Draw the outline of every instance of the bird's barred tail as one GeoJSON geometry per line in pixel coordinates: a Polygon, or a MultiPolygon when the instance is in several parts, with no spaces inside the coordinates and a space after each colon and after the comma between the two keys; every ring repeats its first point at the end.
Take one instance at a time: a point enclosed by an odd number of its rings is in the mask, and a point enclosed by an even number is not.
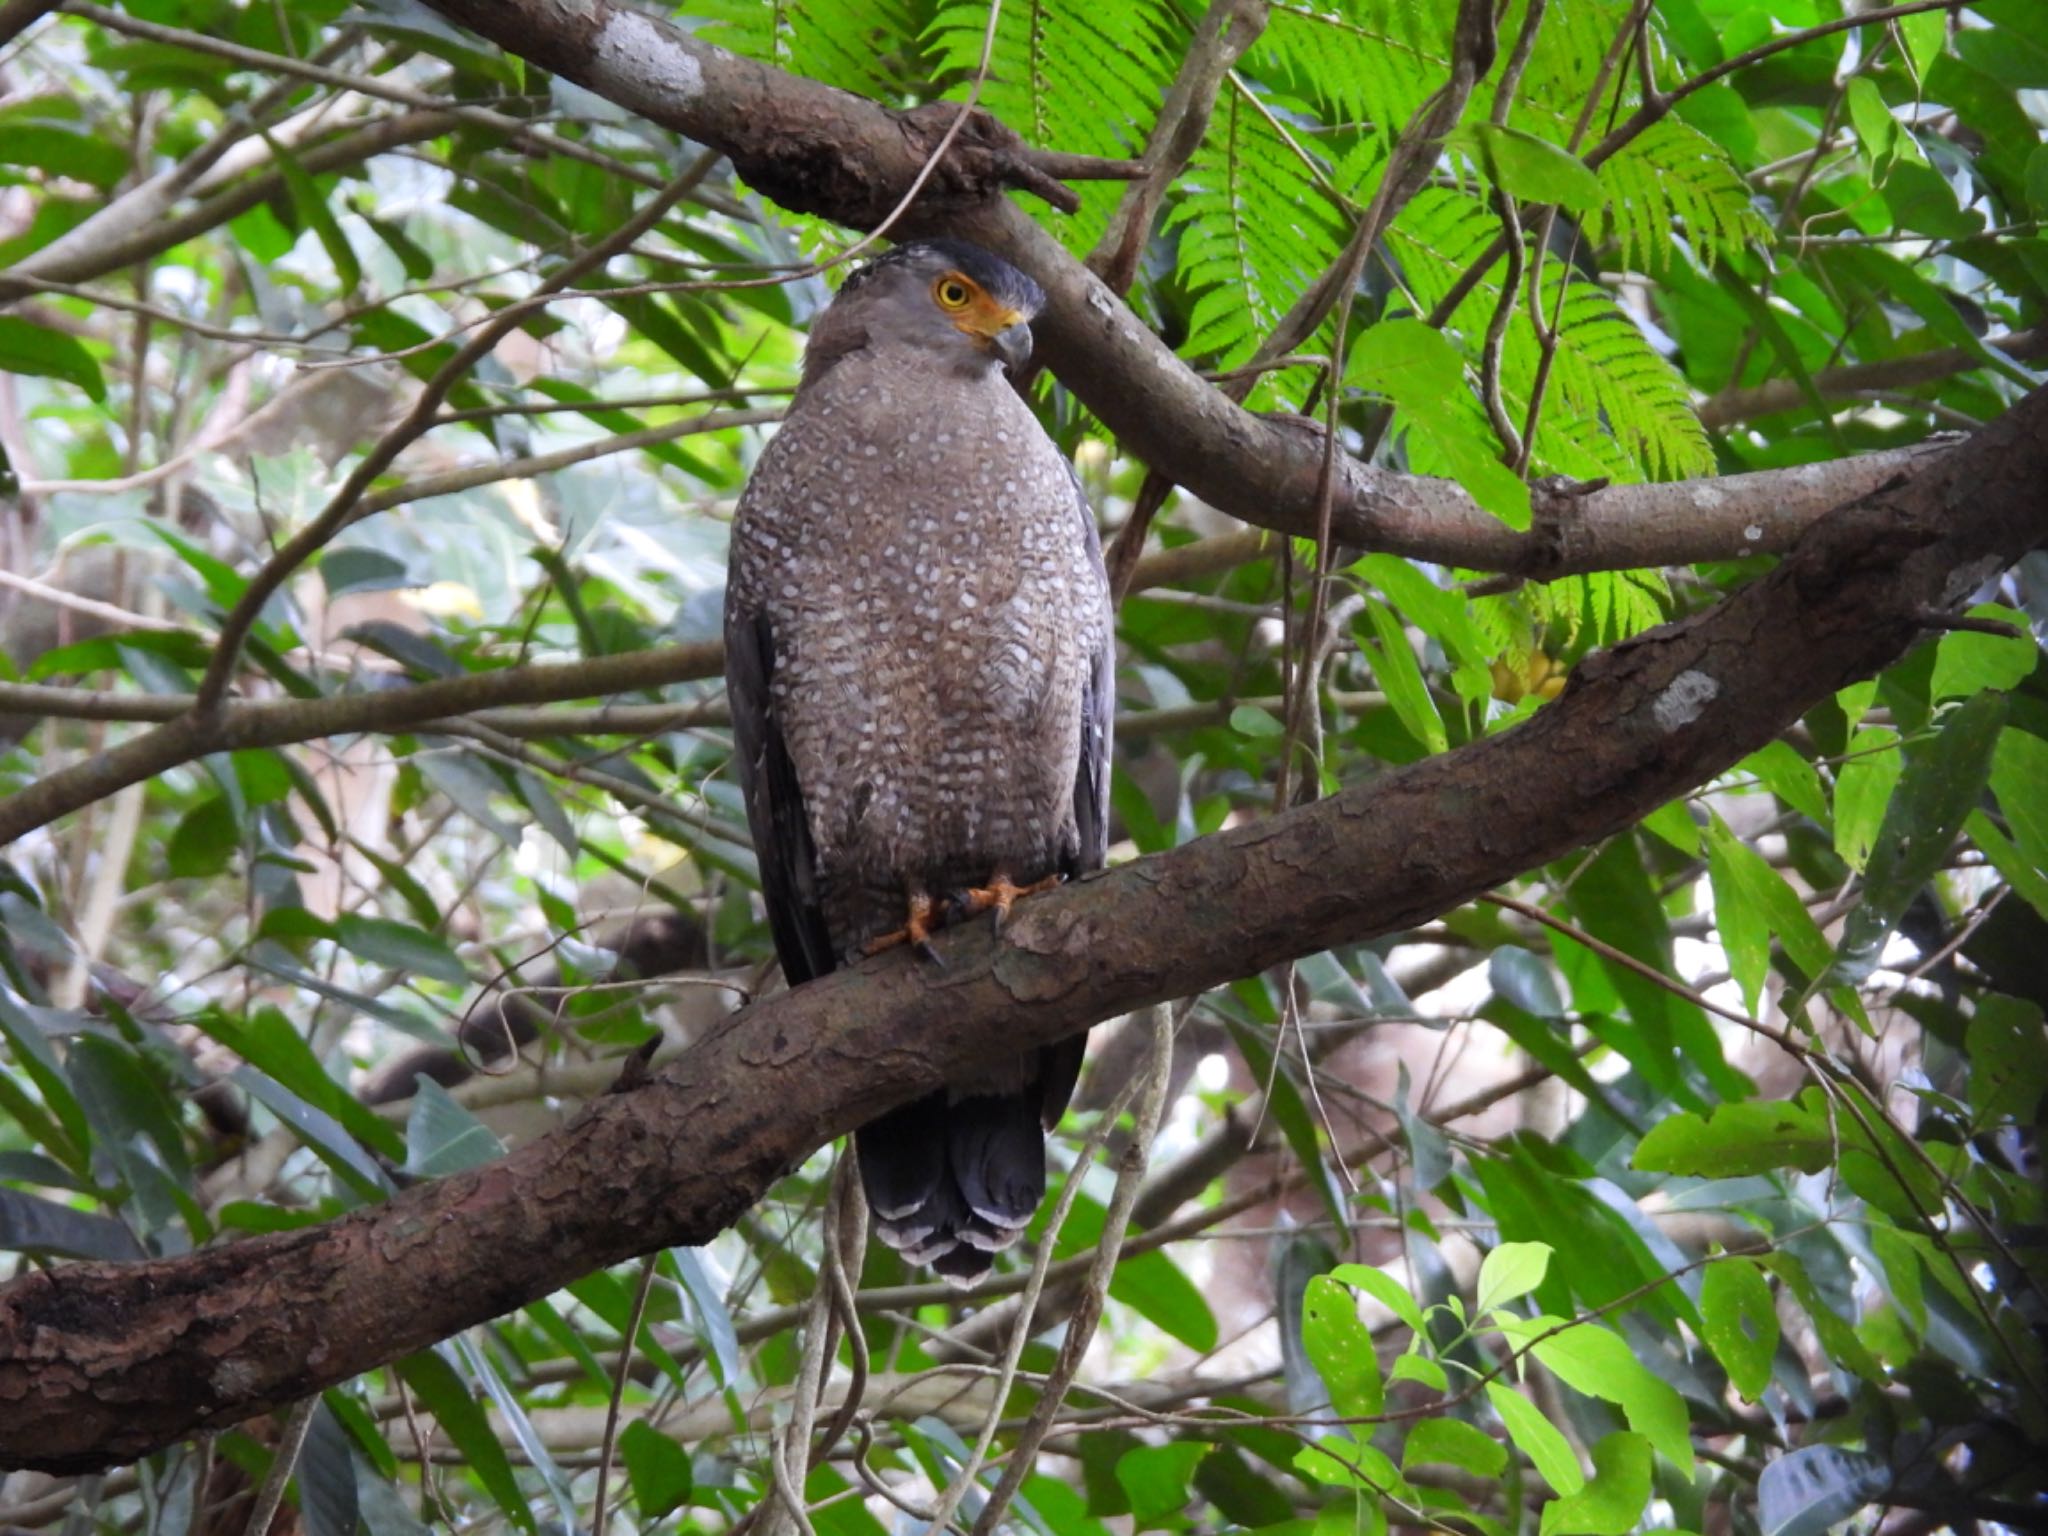
{"type": "Polygon", "coordinates": [[[1046,1153],[1040,1092],[1028,1091],[1003,1095],[973,1095],[951,1102],[943,1091],[891,1112],[857,1132],[856,1146],[864,1187],[879,1237],[913,1263],[928,1264],[941,1275],[965,1285],[988,1273],[995,1253],[1015,1242],[1029,1224],[1046,1187],[1046,1153]]]}

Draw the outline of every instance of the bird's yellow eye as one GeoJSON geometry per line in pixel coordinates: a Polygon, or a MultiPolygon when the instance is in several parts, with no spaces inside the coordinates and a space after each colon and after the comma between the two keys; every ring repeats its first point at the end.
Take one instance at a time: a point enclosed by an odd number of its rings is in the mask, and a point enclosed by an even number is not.
{"type": "Polygon", "coordinates": [[[939,305],[948,311],[957,311],[967,308],[973,296],[973,290],[966,280],[954,274],[948,274],[935,281],[932,292],[939,305]]]}

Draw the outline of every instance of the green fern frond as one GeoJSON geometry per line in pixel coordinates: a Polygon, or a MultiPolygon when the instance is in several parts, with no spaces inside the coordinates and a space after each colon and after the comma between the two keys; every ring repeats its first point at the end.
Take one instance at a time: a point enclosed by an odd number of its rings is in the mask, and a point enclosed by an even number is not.
{"type": "Polygon", "coordinates": [[[1180,195],[1166,223],[1179,232],[1179,269],[1194,298],[1185,353],[1224,369],[1243,362],[1301,292],[1335,259],[1347,233],[1327,193],[1317,185],[1317,171],[1242,91],[1226,90],[1204,139],[1180,184],[1180,195]]]}
{"type": "Polygon", "coordinates": [[[1620,248],[1620,266],[1649,272],[1662,265],[1671,248],[1674,222],[1692,244],[1703,266],[1750,240],[1769,241],[1771,231],[1724,150],[1711,139],[1676,118],[1668,118],[1650,128],[1600,167],[1598,174],[1609,199],[1606,209],[1589,224],[1589,233],[1596,241],[1614,237],[1620,248]]]}
{"type": "MultiPolygon", "coordinates": [[[[1185,49],[1188,33],[1174,6],[1160,0],[1007,0],[1001,10],[980,103],[1037,147],[1108,156],[1134,156],[1142,152],[1148,132],[1185,49]]],[[[989,11],[985,0],[955,0],[941,6],[924,40],[945,72],[970,77],[980,62],[989,11]]],[[[1097,240],[1123,189],[1116,183],[1087,183],[1079,187],[1083,209],[1051,226],[1070,249],[1085,250],[1097,240]]]]}
{"type": "Polygon", "coordinates": [[[1272,7],[1267,28],[1242,66],[1245,72],[1282,86],[1315,108],[1333,126],[1366,127],[1379,137],[1398,131],[1445,75],[1454,8],[1435,0],[1346,0],[1337,8],[1288,3],[1272,7]]]}
{"type": "MultiPolygon", "coordinates": [[[[1603,288],[1572,275],[1560,311],[1557,302],[1558,263],[1547,264],[1543,313],[1558,316],[1559,338],[1544,419],[1567,422],[1599,420],[1643,478],[1668,479],[1711,473],[1714,457],[1693,408],[1685,380],[1603,288]]],[[[1528,369],[1531,383],[1537,358],[1536,339],[1525,312],[1509,330],[1509,364],[1528,369]]],[[[1539,432],[1539,453],[1546,446],[1539,432]]],[[[1521,380],[1503,380],[1510,387],[1521,380]]]]}
{"type": "Polygon", "coordinates": [[[906,64],[915,53],[917,24],[916,0],[691,0],[689,12],[703,20],[701,34],[706,40],[746,56],[846,89],[880,99],[901,93],[909,82],[903,78],[906,64]]]}

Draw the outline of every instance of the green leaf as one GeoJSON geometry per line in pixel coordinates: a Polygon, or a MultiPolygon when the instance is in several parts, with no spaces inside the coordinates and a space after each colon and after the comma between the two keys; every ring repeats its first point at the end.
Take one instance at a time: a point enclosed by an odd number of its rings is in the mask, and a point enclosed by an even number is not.
{"type": "Polygon", "coordinates": [[[2048,870],[2048,781],[2048,740],[2025,730],[2009,729],[1999,734],[1992,757],[1989,784],[2011,832],[2012,840],[2037,870],[2048,870]]]}
{"type": "Polygon", "coordinates": [[[1528,486],[1500,464],[1490,445],[1478,438],[1460,415],[1455,403],[1468,397],[1463,360],[1449,341],[1438,331],[1417,319],[1386,320],[1368,329],[1350,351],[1346,365],[1346,383],[1384,395],[1405,415],[1409,429],[1427,436],[1464,489],[1483,507],[1516,530],[1528,527],[1531,515],[1528,486]]]}
{"type": "Polygon", "coordinates": [[[1201,1292],[1163,1248],[1124,1258],[1116,1267],[1108,1292],[1113,1298],[1136,1309],[1145,1318],[1191,1349],[1203,1354],[1215,1348],[1220,1336],[1214,1314],[1201,1292]]]}
{"type": "Polygon", "coordinates": [[[1969,617],[2011,624],[2018,632],[2010,636],[1956,630],[1943,635],[1936,648],[1930,691],[1932,699],[1968,698],[1988,691],[2008,691],[2018,686],[2035,669],[2042,653],[2030,633],[2026,614],[1995,604],[1978,604],[1967,610],[1969,617]]]}
{"type": "Polygon", "coordinates": [[[1881,181],[1890,164],[1900,152],[1900,141],[1904,136],[1900,125],[1890,112],[1877,85],[1867,75],[1857,74],[1847,83],[1846,96],[1850,119],[1856,131],[1863,154],[1872,167],[1875,178],[1881,181]]]}
{"type": "Polygon", "coordinates": [[[264,138],[271,148],[275,162],[285,181],[294,212],[303,225],[311,228],[334,265],[343,293],[354,293],[363,283],[360,263],[319,187],[291,151],[266,133],[264,138]]]}
{"type": "Polygon", "coordinates": [[[1835,968],[1840,980],[1859,982],[1874,969],[1885,940],[1910,901],[1948,858],[1950,847],[1985,786],[2008,708],[2003,695],[1986,694],[1965,702],[1946,718],[1933,741],[1909,758],[1885,817],[1868,866],[1861,904],[1848,916],[1835,968]]]}
{"type": "Polygon", "coordinates": [[[619,1445],[642,1522],[651,1523],[684,1504],[690,1496],[694,1485],[690,1454],[679,1443],[638,1418],[629,1423],[620,1434],[619,1445]]]}
{"type": "Polygon", "coordinates": [[[1982,811],[1973,811],[1965,822],[1965,828],[1972,841],[2013,889],[2044,919],[2048,919],[2048,857],[2037,862],[2025,855],[1999,831],[1982,811]]]}
{"type": "Polygon", "coordinates": [[[381,551],[365,547],[344,547],[328,550],[319,561],[320,575],[329,597],[349,592],[390,590],[413,585],[405,563],[381,551]]]}
{"type": "Polygon", "coordinates": [[[1384,1388],[1372,1337],[1358,1317],[1356,1302],[1351,1292],[1329,1275],[1316,1275],[1308,1281],[1303,1304],[1302,1341],[1328,1392],[1330,1403],[1344,1419],[1378,1416],[1384,1409],[1384,1388]]]}
{"type": "Polygon", "coordinates": [[[437,1177],[484,1164],[502,1156],[504,1149],[498,1137],[432,1079],[422,1075],[417,1078],[406,1130],[406,1171],[420,1177],[437,1177]]]}
{"type": "Polygon", "coordinates": [[[355,1466],[348,1434],[323,1399],[313,1407],[296,1470],[302,1515],[308,1536],[356,1536],[359,1512],[355,1466]]]}
{"type": "Polygon", "coordinates": [[[703,1347],[715,1380],[722,1389],[732,1387],[738,1380],[739,1367],[738,1344],[733,1322],[722,1291],[714,1282],[697,1249],[678,1246],[667,1251],[691,1306],[693,1331],[703,1347]]]}
{"type": "Polygon", "coordinates": [[[1450,1417],[1434,1417],[1414,1421],[1404,1445],[1401,1464],[1404,1469],[1431,1462],[1458,1466],[1483,1478],[1498,1478],[1507,1465],[1507,1451],[1500,1443],[1471,1425],[1450,1417]]]}
{"type": "Polygon", "coordinates": [[[1418,1335],[1425,1332],[1425,1320],[1423,1311],[1406,1287],[1382,1270],[1368,1265],[1348,1263],[1336,1266],[1330,1273],[1331,1279],[1360,1289],[1387,1307],[1418,1335]]]}
{"type": "Polygon", "coordinates": [[[1229,718],[1230,727],[1245,737],[1257,739],[1276,738],[1284,734],[1285,726],[1271,712],[1261,706],[1250,704],[1239,704],[1232,709],[1229,718]]]}
{"type": "Polygon", "coordinates": [[[1642,1435],[1618,1431],[1601,1438],[1591,1449],[1595,1472],[1580,1490],[1545,1505],[1539,1525],[1541,1536],[1621,1536],[1633,1530],[1648,1501],[1652,1486],[1652,1458],[1650,1444],[1642,1435]]]}
{"type": "Polygon", "coordinates": [[[1826,1119],[1799,1103],[1788,1101],[1746,1101],[1719,1105],[1706,1117],[1690,1112],[1670,1115],[1645,1134],[1630,1161],[1639,1171],[1683,1174],[1703,1178],[1737,1177],[1791,1167],[1812,1173],[1831,1165],[1836,1141],[1826,1119]]]}
{"type": "Polygon", "coordinates": [[[66,334],[39,326],[13,316],[0,315],[0,373],[57,378],[78,386],[95,402],[104,402],[107,388],[99,364],[80,342],[66,334]]]}
{"type": "Polygon", "coordinates": [[[164,848],[167,872],[173,878],[210,878],[226,871],[243,841],[233,808],[225,797],[216,795],[200,803],[181,817],[164,848]]]}
{"type": "Polygon", "coordinates": [[[501,1511],[524,1531],[535,1536],[536,1527],[510,1463],[478,1400],[437,1350],[427,1350],[397,1362],[398,1373],[417,1398],[424,1412],[431,1415],[481,1480],[501,1511]]]}
{"type": "Polygon", "coordinates": [[[1487,1383],[1486,1393],[1516,1446],[1525,1454],[1551,1488],[1561,1496],[1575,1493],[1585,1486],[1585,1476],[1566,1438],[1532,1403],[1506,1383],[1498,1380],[1487,1383]]]}
{"type": "Polygon", "coordinates": [[[1688,1476],[1692,1474],[1693,1460],[1688,1413],[1677,1391],[1641,1365],[1632,1346],[1613,1330],[1588,1322],[1559,1329],[1556,1317],[1502,1320],[1502,1330],[1512,1341],[1527,1343],[1534,1357],[1574,1391],[1619,1405],[1632,1429],[1688,1476]]]}
{"type": "Polygon", "coordinates": [[[1395,1381],[1414,1381],[1442,1394],[1448,1390],[1448,1377],[1443,1365],[1429,1357],[1412,1352],[1397,1357],[1389,1371],[1389,1379],[1395,1381]]]}
{"type": "Polygon", "coordinates": [[[418,928],[394,920],[346,915],[337,918],[335,925],[340,944],[363,961],[397,969],[407,976],[421,975],[460,986],[469,984],[468,970],[445,941],[418,928]]]}
{"type": "Polygon", "coordinates": [[[1757,1482],[1758,1523],[1762,1536],[1823,1536],[1877,1497],[1890,1485],[1890,1473],[1879,1458],[1831,1445],[1813,1445],[1796,1450],[1767,1464],[1757,1482]]]}
{"type": "Polygon", "coordinates": [[[1753,1261],[1738,1257],[1723,1257],[1708,1265],[1701,1281],[1702,1339],[1722,1365],[1731,1382],[1747,1401],[1756,1402],[1769,1384],[1779,1333],[1777,1316],[1769,1285],[1753,1261]]]}
{"type": "Polygon", "coordinates": [[[1378,639],[1377,645],[1360,637],[1360,647],[1402,726],[1432,753],[1443,753],[1449,748],[1445,724],[1429,691],[1401,621],[1385,603],[1369,598],[1365,605],[1371,626],[1378,639]]]}
{"type": "Polygon", "coordinates": [[[1834,845],[1838,854],[1857,872],[1865,871],[1888,805],[1904,766],[1899,734],[1888,726],[1859,728],[1849,745],[1847,754],[1837,768],[1833,808],[1834,845]]]}
{"type": "Polygon", "coordinates": [[[2042,1009],[2037,1003],[1995,994],[1980,997],[1967,1030],[1965,1048],[1971,1062],[1969,1101],[1981,1124],[2009,1118],[2031,1123],[2048,1089],[2048,1034],[2044,1034],[2042,1009]]]}
{"type": "Polygon", "coordinates": [[[1543,1282],[1553,1250],[1543,1242],[1520,1241],[1500,1243],[1486,1254],[1478,1275],[1476,1315],[1484,1315],[1533,1290],[1543,1282]]]}
{"type": "Polygon", "coordinates": [[[31,166],[49,173],[92,184],[103,190],[111,188],[129,171],[129,154],[119,145],[55,122],[9,119],[0,124],[0,164],[31,166]]]}
{"type": "Polygon", "coordinates": [[[1189,1440],[1131,1450],[1118,1459],[1115,1470],[1116,1477],[1129,1499],[1136,1531],[1163,1528],[1170,1519],[1178,1517],[1190,1502],[1190,1482],[1199,1463],[1213,1448],[1209,1443],[1189,1440]]]}
{"type": "Polygon", "coordinates": [[[108,1217],[92,1214],[20,1191],[0,1186],[0,1251],[19,1254],[126,1263],[150,1257],[126,1224],[108,1217]]]}
{"type": "Polygon", "coordinates": [[[1810,981],[1824,974],[1833,955],[1831,945],[1794,889],[1756,850],[1739,839],[1715,816],[1709,829],[1709,860],[1716,916],[1729,956],[1731,970],[1752,1013],[1758,1005],[1774,935],[1787,957],[1810,981]]]}
{"type": "Polygon", "coordinates": [[[1597,175],[1580,160],[1560,146],[1514,128],[1481,123],[1471,130],[1493,181],[1505,191],[1523,202],[1562,206],[1581,215],[1594,213],[1607,199],[1597,175]]]}

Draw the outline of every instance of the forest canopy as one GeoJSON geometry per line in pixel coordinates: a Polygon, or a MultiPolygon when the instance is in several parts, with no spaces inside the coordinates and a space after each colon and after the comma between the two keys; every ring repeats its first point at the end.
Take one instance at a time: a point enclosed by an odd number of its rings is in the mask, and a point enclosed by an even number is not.
{"type": "Polygon", "coordinates": [[[1479,1536],[2048,1530],[2048,1223],[2038,1136],[2048,1108],[2048,390],[2048,33],[2035,0],[748,0],[0,1],[0,1526],[405,1536],[427,1529],[1382,1533],[1395,1527],[1479,1536]],[[736,497],[794,393],[808,331],[849,269],[898,240],[976,241],[1045,287],[1025,396],[1081,477],[1119,598],[1110,870],[980,923],[788,992],[775,969],[719,674],[727,534],[736,497]],[[1038,1222],[985,1283],[951,1288],[869,1239],[843,1136],[987,1056],[1096,1028],[1038,1222]]]}

